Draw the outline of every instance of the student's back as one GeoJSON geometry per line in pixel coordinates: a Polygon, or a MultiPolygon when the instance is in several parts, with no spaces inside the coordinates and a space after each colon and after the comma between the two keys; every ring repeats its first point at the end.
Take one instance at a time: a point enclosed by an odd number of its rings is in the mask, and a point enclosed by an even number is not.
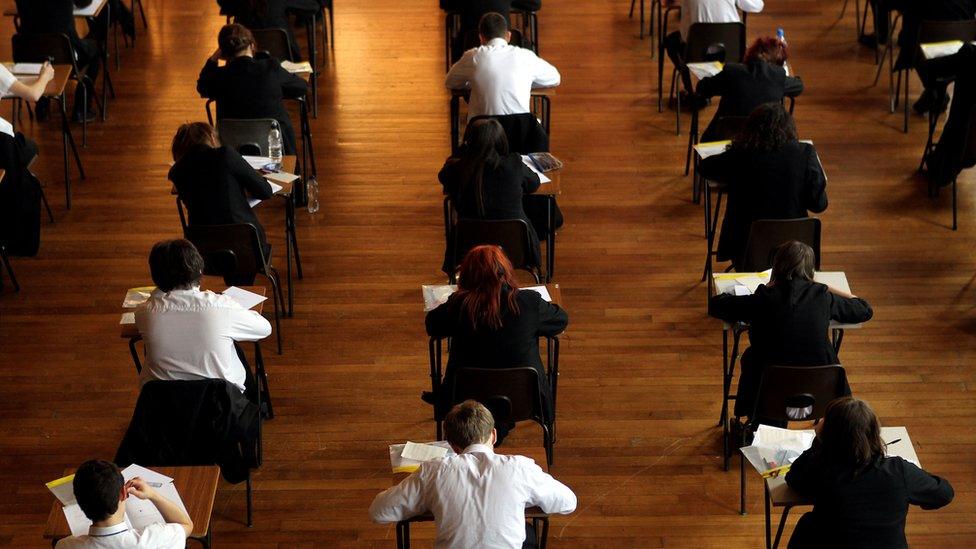
{"type": "Polygon", "coordinates": [[[16,0],[17,10],[20,21],[20,32],[32,34],[41,33],[61,33],[66,34],[75,41],[79,38],[75,27],[73,14],[75,6],[80,7],[85,7],[91,4],[92,0],[16,0]]]}

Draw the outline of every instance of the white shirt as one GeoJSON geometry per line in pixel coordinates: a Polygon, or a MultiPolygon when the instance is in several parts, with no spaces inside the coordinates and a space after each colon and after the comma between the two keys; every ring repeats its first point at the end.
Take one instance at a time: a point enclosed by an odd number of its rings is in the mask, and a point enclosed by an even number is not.
{"type": "MultiPolygon", "coordinates": [[[[18,81],[17,77],[12,74],[3,64],[0,64],[0,97],[6,96],[9,92],[14,83],[18,81]]],[[[10,122],[0,117],[0,132],[5,133],[13,137],[14,133],[13,127],[10,122]]]]}
{"type": "Polygon", "coordinates": [[[271,324],[255,311],[247,310],[228,296],[198,289],[176,290],[166,293],[156,289],[148,300],[135,314],[136,325],[145,342],[146,358],[141,377],[143,383],[154,379],[171,380],[225,379],[244,391],[245,370],[234,346],[234,341],[257,341],[271,334],[271,324]]]}
{"type": "Polygon", "coordinates": [[[474,443],[461,454],[448,456],[422,464],[419,470],[397,485],[377,495],[369,509],[371,518],[378,523],[396,522],[427,512],[434,514],[437,530],[435,549],[501,549],[505,548],[520,549],[525,538],[525,507],[539,506],[546,513],[572,513],[576,508],[577,498],[569,488],[553,478],[527,457],[495,454],[490,446],[474,443]]]}
{"type": "Polygon", "coordinates": [[[131,529],[124,521],[116,525],[107,527],[100,527],[90,526],[88,535],[67,537],[58,541],[55,548],[64,549],[87,548],[98,549],[183,549],[186,544],[186,534],[182,525],[176,524],[153,524],[140,531],[131,529]]]}
{"type": "Polygon", "coordinates": [[[538,57],[531,50],[510,45],[503,38],[494,38],[485,45],[466,51],[459,61],[452,66],[446,77],[446,87],[450,89],[472,89],[467,116],[520,114],[530,112],[531,91],[533,87],[551,87],[560,85],[560,74],[555,67],[538,57]]]}
{"type": "Polygon", "coordinates": [[[761,12],[764,7],[764,0],[682,0],[680,23],[681,40],[687,40],[688,31],[693,23],[718,23],[741,22],[737,8],[745,12],[754,13],[761,12]]]}

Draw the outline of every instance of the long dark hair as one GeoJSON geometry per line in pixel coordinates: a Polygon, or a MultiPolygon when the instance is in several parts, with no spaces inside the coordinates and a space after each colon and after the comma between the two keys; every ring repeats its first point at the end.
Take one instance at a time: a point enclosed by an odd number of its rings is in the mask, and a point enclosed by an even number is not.
{"type": "Polygon", "coordinates": [[[772,271],[770,279],[771,284],[792,280],[813,280],[815,264],[815,255],[813,249],[807,244],[794,240],[782,244],[776,248],[772,264],[772,271]]]}
{"type": "Polygon", "coordinates": [[[885,454],[885,446],[880,433],[880,423],[875,413],[866,402],[849,396],[832,400],[826,408],[824,422],[819,436],[823,445],[823,452],[837,462],[853,465],[858,471],[873,463],[885,454]]]}
{"type": "Polygon", "coordinates": [[[499,246],[481,245],[471,249],[460,264],[458,276],[458,288],[455,299],[461,299],[461,309],[475,330],[481,324],[496,330],[502,327],[502,309],[503,301],[512,314],[519,315],[519,309],[517,301],[518,285],[512,264],[499,246]],[[503,292],[507,287],[508,293],[503,292]]]}
{"type": "Polygon", "coordinates": [[[750,114],[741,132],[732,139],[730,150],[749,152],[771,152],[779,150],[785,145],[797,140],[796,128],[792,117],[780,103],[767,103],[759,106],[750,114]]]}
{"type": "Polygon", "coordinates": [[[492,118],[476,119],[468,124],[465,132],[463,149],[459,160],[461,175],[460,195],[466,195],[473,191],[475,198],[479,216],[485,217],[484,196],[484,174],[486,166],[492,169],[496,169],[502,158],[508,155],[508,143],[506,135],[499,122],[492,118]]]}

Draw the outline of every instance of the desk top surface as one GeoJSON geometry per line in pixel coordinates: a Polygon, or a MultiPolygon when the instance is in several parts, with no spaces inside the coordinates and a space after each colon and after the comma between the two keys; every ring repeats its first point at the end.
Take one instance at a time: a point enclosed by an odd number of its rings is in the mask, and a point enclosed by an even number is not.
{"type": "MultiPolygon", "coordinates": [[[[204,466],[158,467],[152,467],[153,470],[174,479],[174,484],[186,508],[194,527],[191,537],[198,538],[205,537],[210,526],[210,522],[220,471],[218,465],[204,466]]],[[[45,539],[60,539],[71,535],[60,501],[54,500],[43,535],[45,539]]],[[[72,474],[75,469],[68,469],[64,475],[72,474]]]]}
{"type": "MultiPolygon", "coordinates": [[[[60,64],[51,65],[54,69],[54,75],[51,81],[47,85],[43,93],[44,97],[57,97],[61,95],[71,75],[73,69],[72,65],[60,64]]],[[[37,79],[37,75],[25,75],[15,74],[22,82],[28,85],[34,83],[37,79]]],[[[9,70],[16,64],[11,61],[4,61],[3,63],[9,70]]],[[[14,96],[7,94],[5,98],[14,96]]]]}
{"type": "MultiPolygon", "coordinates": [[[[217,293],[221,293],[229,287],[223,283],[223,279],[219,277],[205,276],[201,284],[201,289],[205,291],[208,290],[217,293]]],[[[121,337],[125,339],[138,338],[140,334],[135,324],[120,324],[121,337]]],[[[268,289],[264,286],[237,286],[240,288],[265,297],[268,289]]],[[[263,301],[250,309],[262,314],[265,301],[263,301]]],[[[123,313],[132,312],[137,311],[136,307],[129,309],[123,309],[123,313]]]]}

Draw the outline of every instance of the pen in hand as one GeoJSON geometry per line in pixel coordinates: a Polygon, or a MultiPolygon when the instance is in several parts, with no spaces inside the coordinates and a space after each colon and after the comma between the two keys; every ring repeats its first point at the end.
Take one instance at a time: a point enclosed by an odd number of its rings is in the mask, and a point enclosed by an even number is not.
{"type": "Polygon", "coordinates": [[[889,442],[886,442],[885,445],[888,446],[895,444],[901,441],[902,439],[898,438],[900,439],[896,439],[889,442]]]}

